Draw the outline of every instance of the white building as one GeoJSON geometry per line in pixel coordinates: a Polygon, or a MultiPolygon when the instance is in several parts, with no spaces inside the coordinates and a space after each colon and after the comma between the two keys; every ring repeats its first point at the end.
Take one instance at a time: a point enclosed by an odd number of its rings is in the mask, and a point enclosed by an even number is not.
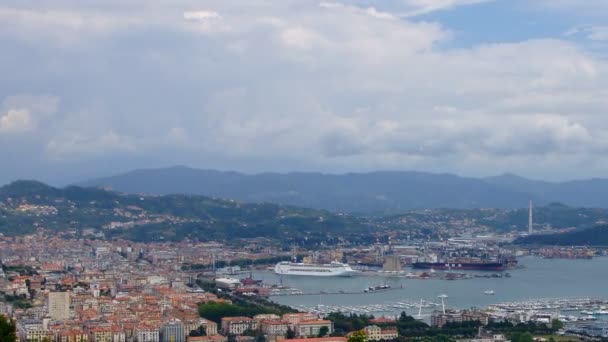
{"type": "Polygon", "coordinates": [[[134,333],[136,340],[136,342],[160,342],[160,336],[159,329],[147,326],[140,326],[135,329],[135,333],[134,333]]]}
{"type": "Polygon", "coordinates": [[[303,321],[298,323],[297,327],[298,337],[318,337],[319,333],[323,327],[327,327],[327,335],[330,335],[333,331],[333,323],[329,320],[314,320],[310,321],[303,321]]]}
{"type": "Polygon", "coordinates": [[[49,314],[52,320],[68,320],[70,317],[70,294],[67,292],[49,292],[48,304],[49,314]]]}

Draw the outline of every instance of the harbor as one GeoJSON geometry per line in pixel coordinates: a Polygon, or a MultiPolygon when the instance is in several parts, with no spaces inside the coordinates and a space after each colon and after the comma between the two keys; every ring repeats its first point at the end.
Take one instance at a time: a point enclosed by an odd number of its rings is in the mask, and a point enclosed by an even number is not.
{"type": "MultiPolygon", "coordinates": [[[[351,277],[330,277],[280,276],[264,271],[254,273],[255,277],[269,284],[278,284],[299,290],[302,294],[274,296],[269,297],[275,302],[301,309],[307,308],[325,311],[338,310],[346,312],[367,312],[378,316],[394,316],[405,310],[408,314],[418,314],[420,301],[437,304],[439,300],[437,296],[447,293],[446,306],[456,309],[464,309],[472,307],[487,308],[500,303],[511,303],[522,308],[522,303],[532,303],[536,300],[546,298],[607,298],[608,294],[605,289],[608,276],[603,270],[608,269],[608,258],[598,257],[591,260],[565,259],[548,259],[536,257],[522,257],[518,268],[509,271],[510,276],[494,277],[489,273],[469,271],[462,281],[447,281],[439,277],[423,278],[414,278],[387,276],[383,274],[351,277]],[[368,293],[364,292],[365,288],[385,283],[391,286],[391,290],[368,293]],[[491,290],[493,295],[485,294],[491,290]]],[[[422,307],[422,315],[429,315],[436,307],[422,307]]],[[[589,307],[581,308],[581,310],[597,311],[597,308],[589,307]]],[[[549,301],[549,306],[556,304],[549,301]]],[[[435,273],[446,273],[441,270],[435,273]]],[[[406,273],[413,270],[405,269],[406,273]]]]}

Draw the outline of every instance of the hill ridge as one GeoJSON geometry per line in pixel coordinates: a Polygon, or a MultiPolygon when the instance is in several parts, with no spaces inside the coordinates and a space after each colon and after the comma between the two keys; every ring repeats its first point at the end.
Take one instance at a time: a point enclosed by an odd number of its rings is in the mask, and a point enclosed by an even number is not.
{"type": "Polygon", "coordinates": [[[209,169],[199,169],[181,165],[164,168],[138,169],[118,175],[86,181],[79,184],[90,186],[106,186],[122,192],[156,194],[182,193],[197,194],[233,199],[245,202],[267,202],[358,214],[397,213],[405,210],[443,208],[469,209],[474,208],[493,208],[512,209],[526,206],[530,199],[537,205],[559,202],[570,206],[608,208],[608,179],[599,178],[554,182],[530,179],[511,173],[482,178],[465,177],[450,173],[431,173],[419,171],[383,171],[336,173],[306,172],[277,172],[247,173],[209,169]]]}

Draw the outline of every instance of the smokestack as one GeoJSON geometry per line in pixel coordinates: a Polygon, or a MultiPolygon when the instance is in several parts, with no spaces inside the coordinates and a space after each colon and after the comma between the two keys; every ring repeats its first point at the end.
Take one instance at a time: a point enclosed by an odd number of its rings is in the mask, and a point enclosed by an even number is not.
{"type": "Polygon", "coordinates": [[[529,235],[533,234],[533,209],[532,200],[530,200],[529,203],[529,212],[528,229],[528,233],[529,235]]]}

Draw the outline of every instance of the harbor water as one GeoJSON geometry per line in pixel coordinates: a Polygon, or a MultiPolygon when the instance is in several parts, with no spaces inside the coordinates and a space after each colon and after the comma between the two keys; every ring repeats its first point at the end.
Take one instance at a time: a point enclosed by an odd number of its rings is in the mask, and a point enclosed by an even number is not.
{"type": "MultiPolygon", "coordinates": [[[[299,308],[314,307],[327,307],[332,308],[348,306],[366,307],[377,306],[370,312],[378,315],[393,315],[405,310],[409,314],[418,314],[418,307],[397,304],[420,303],[421,299],[426,302],[439,304],[441,300],[437,296],[444,294],[448,296],[445,300],[447,308],[463,309],[474,307],[483,308],[498,303],[548,298],[589,297],[608,298],[608,257],[601,257],[590,260],[562,259],[545,259],[534,257],[524,257],[519,259],[520,268],[509,270],[511,277],[495,278],[475,278],[459,280],[425,279],[415,279],[377,275],[357,276],[348,278],[334,277],[279,276],[269,271],[257,272],[254,276],[269,284],[278,284],[299,289],[304,293],[311,295],[272,296],[272,300],[278,303],[299,308]],[[367,293],[363,293],[363,289],[382,284],[391,285],[391,290],[367,293]],[[493,289],[494,295],[483,293],[493,289]]],[[[427,314],[437,307],[429,305],[422,309],[427,314]]],[[[489,274],[482,272],[467,272],[471,274],[489,274]]]]}

